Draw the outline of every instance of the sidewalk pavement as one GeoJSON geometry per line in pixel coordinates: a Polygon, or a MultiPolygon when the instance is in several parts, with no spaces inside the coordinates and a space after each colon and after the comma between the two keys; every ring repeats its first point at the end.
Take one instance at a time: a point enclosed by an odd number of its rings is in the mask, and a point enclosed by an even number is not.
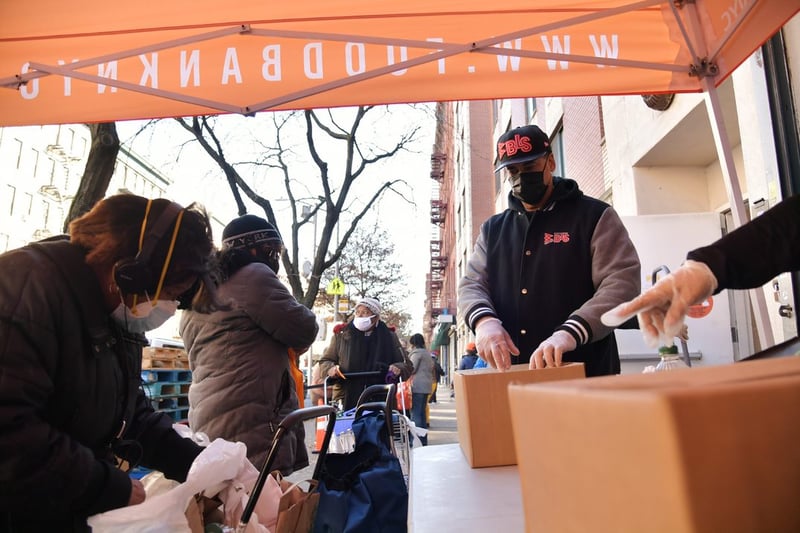
{"type": "Polygon", "coordinates": [[[455,400],[449,397],[449,390],[441,386],[441,390],[437,394],[437,403],[430,404],[430,425],[428,437],[428,445],[436,445],[457,443],[458,439],[456,417],[456,407],[455,400]]]}
{"type": "MultiPolygon", "coordinates": [[[[449,387],[440,384],[440,389],[437,395],[437,403],[430,403],[430,426],[428,434],[428,446],[458,443],[458,439],[456,419],[456,407],[455,400],[449,397],[449,387]]],[[[309,456],[309,466],[290,475],[287,479],[293,482],[309,479],[312,477],[318,456],[314,451],[315,446],[316,420],[305,421],[306,445],[309,456]]]]}

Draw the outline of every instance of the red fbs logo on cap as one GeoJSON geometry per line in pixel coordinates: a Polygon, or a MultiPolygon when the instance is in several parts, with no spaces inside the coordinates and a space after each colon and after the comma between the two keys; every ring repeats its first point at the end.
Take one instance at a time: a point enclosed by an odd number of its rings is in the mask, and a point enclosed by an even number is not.
{"type": "Polygon", "coordinates": [[[498,143],[498,154],[500,158],[509,157],[514,156],[518,151],[529,152],[532,150],[532,146],[530,137],[520,135],[516,134],[513,139],[510,139],[504,142],[498,143]]]}

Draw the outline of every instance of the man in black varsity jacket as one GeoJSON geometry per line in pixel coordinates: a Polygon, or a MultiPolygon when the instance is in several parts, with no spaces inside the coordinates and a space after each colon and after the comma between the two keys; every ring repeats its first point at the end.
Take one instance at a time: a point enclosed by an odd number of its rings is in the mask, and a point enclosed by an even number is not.
{"type": "Polygon", "coordinates": [[[500,369],[508,369],[510,365],[528,362],[531,369],[569,362],[584,362],[587,377],[620,373],[620,363],[613,328],[601,324],[600,315],[640,293],[641,279],[638,255],[618,215],[608,204],[584,195],[575,181],[553,176],[556,165],[548,136],[536,126],[528,125],[505,132],[497,142],[497,170],[506,169],[512,188],[509,198],[509,208],[484,222],[458,289],[458,311],[475,334],[478,352],[490,365],[500,369]]]}

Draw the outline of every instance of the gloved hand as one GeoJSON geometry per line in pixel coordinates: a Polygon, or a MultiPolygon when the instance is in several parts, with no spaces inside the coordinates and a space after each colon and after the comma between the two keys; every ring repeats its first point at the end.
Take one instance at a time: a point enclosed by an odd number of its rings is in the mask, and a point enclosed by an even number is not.
{"type": "Polygon", "coordinates": [[[688,308],[712,295],[718,284],[717,279],[705,263],[687,260],[682,266],[661,279],[651,288],[636,298],[620,305],[602,315],[601,320],[606,326],[617,326],[634,315],[638,314],[640,326],[646,343],[652,347],[672,344],[675,337],[681,334],[688,308]]]}
{"type": "Polygon", "coordinates": [[[478,353],[489,365],[500,370],[508,370],[511,365],[511,355],[519,355],[519,350],[514,343],[502,325],[501,321],[497,318],[493,317],[486,317],[479,320],[475,328],[476,340],[476,345],[478,353]]]}
{"type": "Polygon", "coordinates": [[[685,324],[683,324],[680,330],[676,336],[681,340],[684,341],[688,341],[689,339],[688,330],[688,326],[685,324]]]}
{"type": "Polygon", "coordinates": [[[333,378],[337,378],[346,379],[342,372],[341,371],[339,365],[336,365],[328,370],[328,374],[327,372],[328,377],[333,378]]]}
{"type": "Polygon", "coordinates": [[[550,337],[541,342],[531,356],[529,364],[529,369],[534,369],[557,366],[561,366],[563,353],[571,351],[575,349],[577,345],[575,338],[567,332],[562,330],[557,330],[550,337]]]}

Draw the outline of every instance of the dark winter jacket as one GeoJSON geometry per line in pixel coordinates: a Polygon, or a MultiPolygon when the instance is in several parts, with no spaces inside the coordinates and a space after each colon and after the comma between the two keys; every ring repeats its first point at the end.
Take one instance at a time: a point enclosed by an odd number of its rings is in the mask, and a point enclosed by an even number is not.
{"type": "Polygon", "coordinates": [[[154,412],[141,389],[141,350],[146,338],[121,331],[109,317],[95,273],[85,262],[84,249],[64,241],[32,245],[0,255],[0,531],[85,531],[87,516],[127,505],[132,488],[128,474],[115,467],[114,454],[164,472],[167,477],[183,482],[192,461],[202,449],[173,430],[170,417],[154,412]]]}
{"type": "Polygon", "coordinates": [[[612,329],[601,324],[600,317],[605,311],[640,294],[640,265],[636,251],[618,215],[608,204],[584,195],[573,180],[554,178],[555,187],[551,199],[543,209],[528,214],[517,198],[509,195],[509,208],[484,222],[458,291],[459,312],[473,332],[477,320],[485,316],[498,317],[520,351],[520,355],[512,358],[512,364],[527,363],[537,346],[559,329],[570,333],[577,342],[576,350],[564,354],[564,361],[584,362],[587,376],[614,374],[620,371],[619,355],[612,329]]]}
{"type": "Polygon", "coordinates": [[[800,270],[800,194],[786,199],[747,224],[731,232],[712,244],[689,252],[686,258],[707,263],[717,279],[718,285],[717,292],[726,289],[747,289],[761,286],[780,273],[800,270]]]}
{"type": "Polygon", "coordinates": [[[321,376],[326,377],[331,368],[338,365],[344,374],[350,373],[375,372],[375,376],[365,377],[354,377],[332,383],[334,401],[341,401],[345,410],[355,407],[362,391],[369,385],[385,383],[389,368],[393,363],[401,369],[401,377],[406,380],[411,374],[413,366],[405,353],[395,332],[386,325],[383,321],[379,321],[376,327],[366,333],[360,331],[351,323],[337,325],[330,343],[319,362],[321,376]]]}
{"type": "Polygon", "coordinates": [[[465,370],[473,368],[478,358],[477,354],[472,354],[468,353],[468,354],[463,355],[459,365],[458,370],[465,370]]]}
{"type": "MultiPolygon", "coordinates": [[[[280,420],[298,408],[298,399],[290,371],[288,348],[303,351],[314,341],[318,328],[314,313],[298,302],[270,268],[256,261],[241,268],[219,287],[219,297],[232,302],[232,310],[203,314],[187,311],[181,317],[180,332],[189,355],[192,381],[189,392],[189,423],[193,430],[206,433],[211,439],[218,438],[246,443],[249,460],[258,468],[262,467],[280,420]]],[[[282,439],[273,468],[287,475],[308,465],[304,426],[299,424],[282,439]]]]}

